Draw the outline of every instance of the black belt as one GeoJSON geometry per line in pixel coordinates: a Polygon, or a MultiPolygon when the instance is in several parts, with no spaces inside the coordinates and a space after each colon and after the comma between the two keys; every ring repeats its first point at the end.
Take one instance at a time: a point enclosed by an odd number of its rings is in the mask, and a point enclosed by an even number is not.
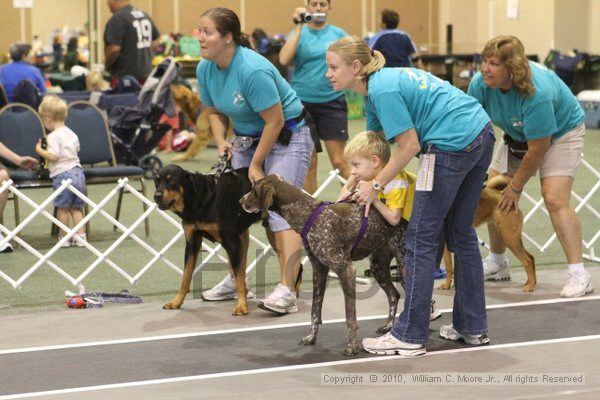
{"type": "Polygon", "coordinates": [[[508,149],[512,155],[522,160],[528,149],[528,142],[521,142],[514,139],[510,136],[504,132],[503,138],[504,142],[508,145],[508,149]]]}

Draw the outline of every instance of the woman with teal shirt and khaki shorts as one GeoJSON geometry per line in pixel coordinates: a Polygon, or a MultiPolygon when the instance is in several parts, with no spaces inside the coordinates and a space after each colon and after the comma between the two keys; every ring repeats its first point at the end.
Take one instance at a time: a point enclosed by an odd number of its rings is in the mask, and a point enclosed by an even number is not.
{"type": "MultiPolygon", "coordinates": [[[[304,120],[303,106],[295,92],[268,60],[251,49],[247,35],[241,33],[239,17],[232,11],[225,8],[214,8],[205,12],[200,19],[199,38],[203,59],[197,67],[197,77],[200,89],[200,98],[208,110],[210,123],[220,155],[231,153],[233,169],[248,168],[248,177],[253,184],[268,174],[278,174],[297,187],[302,187],[310,162],[313,146],[310,130],[304,120]],[[233,122],[233,127],[236,137],[233,144],[224,139],[229,117],[233,122]]],[[[301,238],[279,215],[269,212],[269,227],[273,235],[281,271],[281,280],[271,295],[259,303],[259,307],[280,314],[298,312],[295,286],[300,266],[301,238]]],[[[234,281],[229,275],[221,283],[202,294],[205,300],[227,300],[235,298],[236,293],[234,281]]]]}
{"type": "MultiPolygon", "coordinates": [[[[491,118],[493,123],[504,131],[506,145],[500,147],[491,164],[490,177],[505,173],[513,178],[510,187],[503,192],[500,208],[507,212],[517,209],[524,186],[532,176],[539,172],[541,183],[541,192],[553,226],[566,257],[568,265],[568,279],[561,292],[561,297],[581,297],[593,291],[591,276],[583,265],[581,224],[570,202],[571,192],[575,176],[582,157],[585,130],[583,109],[569,89],[554,72],[539,64],[526,60],[523,44],[515,36],[503,35],[490,40],[484,48],[482,69],[474,77],[467,92],[479,101],[491,118]]],[[[489,223],[491,253],[484,261],[484,274],[487,280],[509,280],[510,275],[504,244],[494,225],[489,223]]]]}

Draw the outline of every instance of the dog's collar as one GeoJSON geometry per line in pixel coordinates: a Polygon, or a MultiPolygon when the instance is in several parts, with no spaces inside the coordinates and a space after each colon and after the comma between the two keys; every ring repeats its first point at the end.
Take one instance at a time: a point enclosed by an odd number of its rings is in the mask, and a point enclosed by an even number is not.
{"type": "MultiPolygon", "coordinates": [[[[310,248],[307,237],[318,217],[324,210],[328,206],[336,203],[328,202],[321,202],[318,207],[314,210],[306,223],[303,228],[301,235],[304,247],[309,251],[310,248]]],[[[355,249],[361,241],[366,231],[367,227],[368,218],[364,215],[364,206],[362,215],[361,226],[356,240],[351,250],[351,255],[355,249]]],[[[344,202],[349,202],[347,201],[341,201],[344,202]]]]}

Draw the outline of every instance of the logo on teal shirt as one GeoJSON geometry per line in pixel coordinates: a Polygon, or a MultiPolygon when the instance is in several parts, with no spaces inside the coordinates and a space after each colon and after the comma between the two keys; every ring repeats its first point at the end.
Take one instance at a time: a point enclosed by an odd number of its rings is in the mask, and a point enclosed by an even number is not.
{"type": "Polygon", "coordinates": [[[511,125],[514,129],[521,130],[522,130],[524,125],[522,120],[519,119],[515,117],[512,117],[510,120],[511,125]]]}
{"type": "Polygon", "coordinates": [[[244,106],[246,101],[242,94],[240,92],[236,91],[234,91],[233,94],[233,103],[236,107],[240,108],[244,106]]]}

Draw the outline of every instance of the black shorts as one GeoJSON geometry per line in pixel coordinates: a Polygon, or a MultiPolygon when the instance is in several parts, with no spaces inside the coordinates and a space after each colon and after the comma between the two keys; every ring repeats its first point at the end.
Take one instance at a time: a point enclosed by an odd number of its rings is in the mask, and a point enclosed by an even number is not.
{"type": "Polygon", "coordinates": [[[307,122],[309,125],[315,146],[316,152],[321,152],[320,140],[326,140],[347,141],[349,137],[348,134],[348,109],[344,94],[338,98],[329,102],[319,103],[314,103],[302,102],[307,112],[307,122]]]}

